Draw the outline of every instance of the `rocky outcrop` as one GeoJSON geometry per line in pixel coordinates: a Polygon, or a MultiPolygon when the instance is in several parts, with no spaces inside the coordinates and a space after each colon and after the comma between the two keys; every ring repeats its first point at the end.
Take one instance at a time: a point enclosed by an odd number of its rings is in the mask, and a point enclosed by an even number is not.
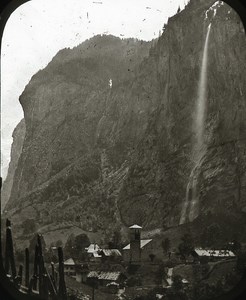
{"type": "Polygon", "coordinates": [[[59,52],[45,69],[35,74],[19,99],[24,109],[26,128],[26,136],[14,179],[14,186],[8,206],[13,222],[20,223],[26,218],[36,218],[40,226],[68,222],[75,224],[88,231],[104,230],[118,223],[126,225],[139,223],[150,229],[178,225],[190,174],[194,164],[192,153],[195,131],[193,125],[202,55],[207,29],[211,21],[208,69],[208,99],[206,117],[205,141],[207,149],[197,172],[199,195],[199,215],[219,212],[240,214],[245,211],[246,163],[245,150],[246,127],[245,112],[246,72],[245,68],[246,44],[244,33],[238,16],[226,5],[215,6],[217,11],[208,10],[214,1],[193,1],[186,6],[185,10],[170,18],[161,37],[152,44],[134,40],[123,40],[110,36],[97,36],[73,49],[65,49],[59,52]]]}
{"type": "Polygon", "coordinates": [[[10,197],[13,184],[13,180],[14,176],[22,150],[22,148],[25,136],[25,121],[23,118],[16,127],[12,135],[13,141],[11,149],[11,158],[6,179],[4,180],[1,195],[1,207],[2,211],[3,211],[10,197]]]}

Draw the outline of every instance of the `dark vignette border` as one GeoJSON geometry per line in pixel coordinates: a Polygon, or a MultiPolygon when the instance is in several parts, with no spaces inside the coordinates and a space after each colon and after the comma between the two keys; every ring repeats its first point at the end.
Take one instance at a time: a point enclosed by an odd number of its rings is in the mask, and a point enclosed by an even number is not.
{"type": "MultiPolygon", "coordinates": [[[[15,300],[28,300],[41,299],[37,297],[25,295],[15,289],[13,285],[6,276],[4,269],[2,255],[1,232],[1,215],[0,217],[0,298],[4,300],[12,299],[15,300]]],[[[10,17],[11,13],[15,11],[18,7],[27,2],[32,0],[0,0],[0,56],[1,54],[2,38],[4,29],[9,17],[10,17]]],[[[233,300],[246,299],[246,267],[243,274],[241,279],[235,287],[228,293],[212,299],[210,300],[233,300]]],[[[234,9],[239,15],[244,26],[245,32],[246,34],[246,4],[245,0],[222,0],[234,9]]],[[[2,187],[2,179],[0,176],[0,191],[2,187]]],[[[1,210],[1,193],[0,195],[0,212],[1,210]]],[[[1,140],[0,142],[0,150],[1,148],[1,140]]],[[[1,79],[1,72],[0,74],[0,81],[1,79]]],[[[0,115],[0,122],[1,120],[1,113],[0,115]]],[[[0,83],[0,89],[1,87],[1,81],[0,83]]],[[[1,105],[1,98],[0,103],[1,105]]],[[[1,123],[0,128],[1,130],[1,123]]],[[[213,1],[216,2],[216,0],[213,1]]]]}

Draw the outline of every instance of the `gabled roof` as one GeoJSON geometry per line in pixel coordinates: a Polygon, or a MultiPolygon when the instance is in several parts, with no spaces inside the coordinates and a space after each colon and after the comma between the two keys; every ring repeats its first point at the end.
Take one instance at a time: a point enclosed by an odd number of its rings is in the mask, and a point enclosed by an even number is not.
{"type": "Polygon", "coordinates": [[[88,247],[84,249],[88,252],[86,253],[92,253],[99,250],[101,248],[97,245],[99,244],[90,244],[89,247],[88,247]]]}
{"type": "Polygon", "coordinates": [[[117,249],[103,249],[102,251],[105,256],[122,256],[120,251],[117,249]]]}
{"type": "Polygon", "coordinates": [[[71,258],[70,258],[64,262],[64,265],[75,265],[75,263],[73,259],[71,258]]]}
{"type": "Polygon", "coordinates": [[[102,272],[92,271],[86,276],[89,278],[95,277],[99,280],[108,280],[113,281],[118,280],[119,277],[121,273],[119,272],[102,272]]]}
{"type": "Polygon", "coordinates": [[[136,224],[133,225],[128,228],[133,229],[142,229],[142,227],[136,224]]]}
{"type": "MultiPolygon", "coordinates": [[[[143,248],[153,240],[151,239],[147,239],[145,240],[141,240],[140,243],[140,248],[142,249],[143,248]]],[[[130,244],[129,244],[122,249],[124,250],[130,250],[130,244]]]]}
{"type": "Polygon", "coordinates": [[[235,257],[235,255],[232,251],[226,250],[213,250],[209,249],[195,248],[194,250],[198,256],[216,257],[235,257]]]}

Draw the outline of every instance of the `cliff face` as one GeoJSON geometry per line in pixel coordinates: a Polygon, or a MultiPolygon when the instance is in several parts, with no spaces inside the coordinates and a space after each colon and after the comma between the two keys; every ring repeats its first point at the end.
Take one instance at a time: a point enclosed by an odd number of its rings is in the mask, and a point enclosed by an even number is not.
{"type": "MultiPolygon", "coordinates": [[[[125,85],[132,81],[132,70],[137,62],[148,53],[149,44],[132,40],[122,41],[118,38],[107,36],[102,37],[98,36],[76,48],[72,50],[63,50],[56,56],[46,69],[36,74],[21,96],[20,101],[24,110],[27,127],[27,134],[25,145],[16,176],[21,182],[22,188],[16,190],[13,198],[21,197],[30,191],[51,178],[76,160],[90,153],[97,143],[104,140],[103,135],[107,136],[107,128],[116,120],[118,121],[118,114],[122,114],[128,104],[124,99],[130,93],[126,90],[119,98],[116,91],[121,81],[126,82],[125,85]],[[112,90],[109,86],[109,79],[112,79],[112,90]],[[105,124],[105,116],[107,116],[107,124],[105,124]],[[28,174],[33,174],[32,179],[28,174]]],[[[119,122],[124,122],[135,111],[129,111],[129,114],[120,119],[119,122]]]]}
{"type": "Polygon", "coordinates": [[[12,135],[13,141],[11,149],[11,159],[8,170],[7,176],[4,182],[3,181],[3,185],[1,193],[1,207],[2,211],[3,211],[10,197],[13,184],[13,180],[14,176],[22,150],[22,148],[25,136],[25,121],[23,118],[16,127],[12,135]]]}
{"type": "Polygon", "coordinates": [[[67,49],[60,51],[48,66],[34,76],[21,96],[20,101],[23,107],[26,124],[26,136],[23,149],[15,175],[15,188],[12,192],[8,207],[13,223],[19,224],[26,218],[34,218],[42,225],[52,223],[73,222],[87,230],[92,229],[105,228],[109,219],[113,222],[119,219],[116,206],[116,199],[124,178],[128,165],[126,161],[129,153],[132,153],[146,126],[148,113],[151,110],[149,96],[145,89],[139,91],[142,83],[146,82],[146,90],[151,83],[146,77],[146,68],[150,65],[150,76],[155,70],[149,62],[140,67],[142,61],[147,55],[152,44],[132,39],[124,40],[110,36],[97,36],[71,50],[67,49]]]}
{"type": "Polygon", "coordinates": [[[217,6],[206,13],[214,1],[191,1],[183,11],[170,19],[161,37],[153,44],[131,40],[122,40],[109,36],[95,37],[72,50],[67,49],[60,51],[48,66],[34,76],[19,99],[24,109],[26,128],[26,136],[14,179],[14,186],[8,206],[13,222],[20,223],[26,218],[36,218],[40,225],[67,222],[76,224],[85,230],[96,231],[117,223],[123,224],[140,223],[147,228],[155,228],[178,225],[186,195],[186,189],[194,163],[192,153],[195,132],[194,121],[203,49],[208,26],[211,21],[211,28],[209,45],[208,76],[205,134],[206,151],[196,171],[197,185],[199,192],[199,215],[219,212],[240,214],[246,209],[246,155],[245,151],[246,141],[246,104],[245,100],[246,84],[246,44],[244,30],[236,13],[226,5],[217,6]],[[108,86],[112,78],[112,87],[108,86]]]}
{"type": "Polygon", "coordinates": [[[244,150],[246,145],[245,118],[246,107],[245,96],[245,69],[244,62],[246,57],[245,46],[245,33],[238,17],[233,10],[226,5],[218,6],[214,17],[214,10],[202,5],[196,5],[191,2],[188,9],[170,19],[166,29],[155,48],[155,54],[160,87],[162,88],[162,98],[161,103],[151,120],[134,163],[129,170],[129,176],[125,184],[121,195],[120,207],[124,221],[130,223],[139,218],[139,222],[152,227],[178,225],[180,218],[180,214],[186,195],[186,189],[194,163],[192,155],[195,131],[194,122],[202,56],[208,26],[211,21],[211,29],[208,50],[208,70],[207,103],[205,129],[205,142],[207,149],[200,165],[196,172],[200,203],[199,212],[204,215],[209,211],[214,213],[222,212],[231,214],[236,211],[245,210],[246,159],[244,150]],[[127,198],[132,200],[130,207],[127,198]]]}

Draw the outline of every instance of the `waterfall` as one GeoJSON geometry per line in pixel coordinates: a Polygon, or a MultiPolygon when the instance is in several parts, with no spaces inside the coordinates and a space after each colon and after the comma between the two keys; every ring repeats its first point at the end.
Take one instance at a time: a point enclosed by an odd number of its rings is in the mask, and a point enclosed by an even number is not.
{"type": "Polygon", "coordinates": [[[112,79],[109,79],[109,87],[112,88],[112,79]]]}
{"type": "Polygon", "coordinates": [[[181,212],[180,223],[181,225],[187,221],[193,221],[197,216],[199,212],[199,195],[197,189],[198,175],[200,166],[202,162],[202,159],[206,151],[206,146],[204,142],[204,135],[206,110],[207,86],[207,77],[208,55],[208,46],[211,27],[211,22],[208,27],[204,46],[203,53],[201,71],[199,80],[198,91],[198,95],[196,107],[196,111],[194,123],[194,127],[196,131],[196,138],[195,142],[193,146],[193,153],[195,166],[193,168],[190,175],[186,190],[186,195],[181,212]]]}
{"type": "Polygon", "coordinates": [[[200,156],[200,154],[202,151],[204,147],[204,130],[205,120],[206,106],[207,78],[208,53],[208,45],[210,33],[211,26],[211,22],[208,27],[205,43],[203,53],[202,64],[199,83],[198,92],[198,97],[196,111],[195,127],[196,131],[196,137],[197,139],[195,145],[195,155],[196,153],[195,161],[199,160],[200,156]]]}

